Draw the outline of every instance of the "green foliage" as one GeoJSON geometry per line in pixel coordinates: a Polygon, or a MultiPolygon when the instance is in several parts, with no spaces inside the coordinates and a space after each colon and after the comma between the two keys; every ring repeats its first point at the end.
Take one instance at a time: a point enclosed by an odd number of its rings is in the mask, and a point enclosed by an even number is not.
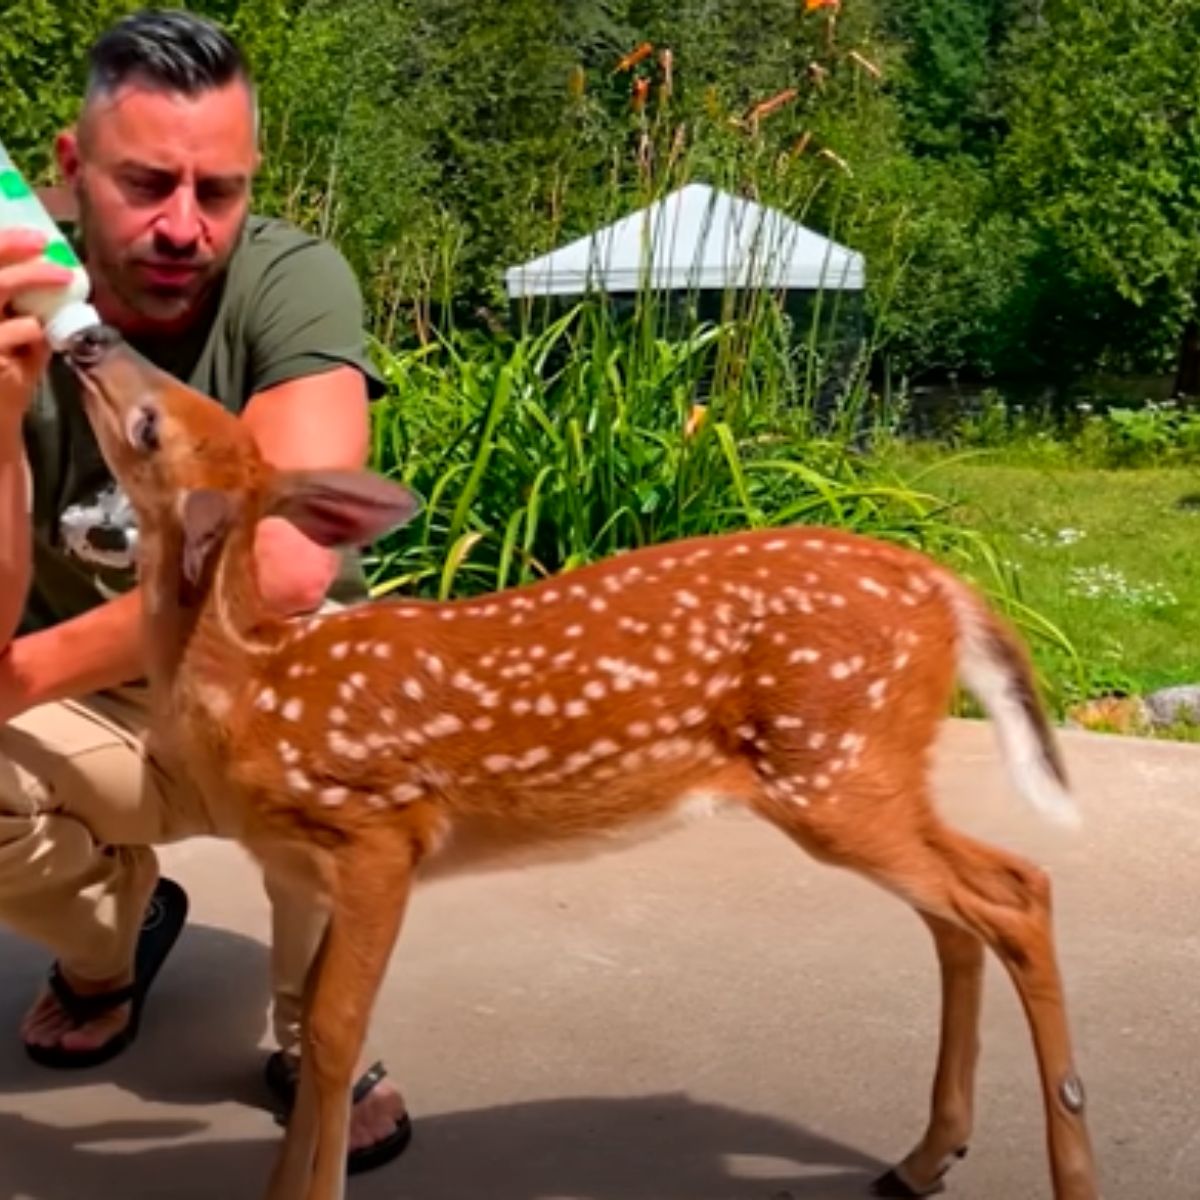
{"type": "Polygon", "coordinates": [[[851,447],[864,425],[862,381],[852,379],[833,415],[818,415],[786,326],[762,312],[752,321],[701,327],[691,336],[677,339],[660,335],[661,315],[651,299],[627,317],[590,303],[571,310],[543,332],[512,339],[461,333],[418,349],[383,354],[382,360],[392,393],[377,413],[374,461],[416,488],[429,501],[419,523],[385,544],[375,567],[377,587],[449,594],[485,590],[556,573],[622,550],[695,534],[789,522],[825,523],[870,532],[949,555],[972,556],[975,540],[939,523],[937,499],[900,486],[851,447]]]}
{"type": "Polygon", "coordinates": [[[1193,0],[1115,0],[1099,6],[1086,0],[1052,0],[1044,5],[1042,19],[1023,28],[1009,46],[1007,118],[1010,130],[1000,155],[1007,197],[1036,224],[1048,253],[1047,266],[1084,305],[1081,315],[1103,330],[1095,350],[1113,346],[1124,359],[1159,360],[1194,304],[1200,236],[1200,110],[1200,6],[1193,0]],[[1136,325],[1113,328],[1131,310],[1142,314],[1136,325]]]}
{"type": "Polygon", "coordinates": [[[5,84],[0,101],[0,138],[31,178],[38,182],[50,180],[54,134],[74,120],[85,80],[85,66],[81,51],[114,17],[137,6],[126,0],[99,0],[91,6],[58,3],[54,0],[0,0],[0,76],[5,84]]]}
{"type": "MultiPolygon", "coordinates": [[[[895,375],[1032,376],[1062,385],[1087,368],[1166,370],[1195,301],[1200,186],[1196,99],[1200,86],[1200,0],[977,0],[846,0],[839,8],[810,10],[796,0],[525,0],[479,6],[446,0],[394,4],[378,0],[199,0],[192,6],[229,24],[247,49],[261,87],[265,158],[255,203],[336,238],[363,279],[375,331],[389,344],[423,343],[446,321],[483,327],[506,319],[502,269],[618,216],[690,178],[763,199],[866,253],[873,344],[895,375]],[[619,70],[620,58],[645,40],[649,53],[619,70]]],[[[50,180],[52,135],[76,115],[86,45],[130,0],[102,0],[94,7],[0,0],[0,126],[5,143],[38,181],[50,180]]]]}

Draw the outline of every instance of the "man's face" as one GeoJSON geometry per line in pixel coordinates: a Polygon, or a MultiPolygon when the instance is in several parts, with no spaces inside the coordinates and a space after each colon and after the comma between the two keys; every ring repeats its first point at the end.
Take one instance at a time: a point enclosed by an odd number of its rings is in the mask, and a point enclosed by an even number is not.
{"type": "Polygon", "coordinates": [[[78,199],[80,224],[95,303],[107,320],[127,332],[174,332],[187,327],[223,274],[247,216],[252,178],[258,162],[252,98],[246,84],[238,81],[191,97],[131,82],[90,102],[76,131],[59,136],[59,164],[78,199]]]}

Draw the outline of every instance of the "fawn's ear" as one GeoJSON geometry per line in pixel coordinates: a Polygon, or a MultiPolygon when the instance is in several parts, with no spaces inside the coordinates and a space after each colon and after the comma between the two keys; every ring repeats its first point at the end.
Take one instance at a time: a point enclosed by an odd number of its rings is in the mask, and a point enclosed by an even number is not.
{"type": "Polygon", "coordinates": [[[234,500],[228,493],[214,489],[200,488],[185,493],[180,503],[180,517],[183,539],[182,554],[183,600],[199,588],[211,555],[222,543],[232,524],[234,513],[234,500]]]}
{"type": "Polygon", "coordinates": [[[265,512],[287,519],[314,541],[326,547],[365,546],[384,534],[409,522],[421,511],[422,503],[416,493],[373,472],[363,470],[281,471],[275,476],[265,512]]]}

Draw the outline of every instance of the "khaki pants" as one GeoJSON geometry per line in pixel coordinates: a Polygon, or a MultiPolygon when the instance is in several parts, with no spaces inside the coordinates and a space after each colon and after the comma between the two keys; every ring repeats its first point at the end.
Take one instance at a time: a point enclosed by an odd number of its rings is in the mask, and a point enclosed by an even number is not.
{"type": "MultiPolygon", "coordinates": [[[[33,708],[0,728],[0,923],[43,944],[71,971],[88,978],[108,978],[129,970],[145,905],[158,874],[153,846],[193,836],[222,836],[207,806],[186,780],[173,776],[145,750],[147,691],[140,686],[33,708]]],[[[273,910],[272,980],[274,1033],[281,1049],[298,1053],[299,1017],[304,981],[324,928],[325,912],[266,879],[273,910]]]]}

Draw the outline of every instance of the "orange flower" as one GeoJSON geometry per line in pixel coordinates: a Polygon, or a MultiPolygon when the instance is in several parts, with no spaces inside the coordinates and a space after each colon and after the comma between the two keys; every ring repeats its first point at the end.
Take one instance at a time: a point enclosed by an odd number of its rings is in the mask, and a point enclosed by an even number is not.
{"type": "Polygon", "coordinates": [[[780,92],[774,96],[756,105],[747,113],[744,121],[748,124],[753,124],[765,117],[770,115],[796,98],[799,90],[793,87],[780,92]]]}
{"type": "Polygon", "coordinates": [[[826,8],[837,10],[840,8],[840,0],[804,0],[805,11],[809,12],[826,8]]]}
{"type": "Polygon", "coordinates": [[[632,107],[635,112],[640,112],[644,109],[650,89],[650,79],[643,77],[634,78],[632,90],[632,107]]]}
{"type": "Polygon", "coordinates": [[[622,58],[615,67],[613,73],[619,73],[627,71],[648,57],[653,51],[653,45],[648,41],[642,43],[622,58]]]}

